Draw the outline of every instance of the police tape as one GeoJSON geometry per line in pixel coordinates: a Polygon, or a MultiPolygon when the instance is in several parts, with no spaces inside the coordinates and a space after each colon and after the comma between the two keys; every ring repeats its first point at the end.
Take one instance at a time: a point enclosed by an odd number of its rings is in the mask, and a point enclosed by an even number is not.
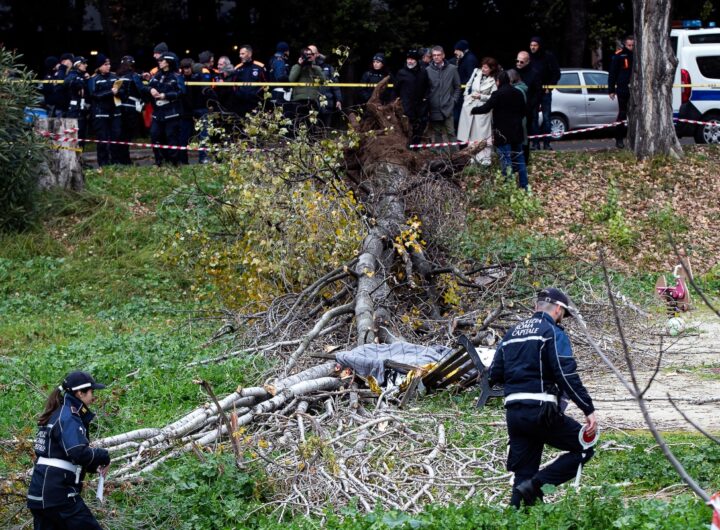
{"type": "MultiPolygon", "coordinates": [[[[78,131],[77,128],[63,130],[62,134],[45,131],[36,131],[40,135],[61,143],[68,143],[89,142],[99,144],[123,145],[146,148],[188,151],[218,152],[227,149],[219,146],[204,147],[196,146],[185,146],[111,140],[86,139],[63,136],[78,131]]],[[[577,129],[560,133],[556,132],[528,136],[529,140],[545,138],[559,139],[565,136],[609,128],[628,123],[624,120],[587,128],[577,129]]],[[[408,147],[412,149],[449,147],[456,146],[475,145],[484,140],[471,142],[463,141],[410,144],[408,147]]],[[[674,118],[674,121],[699,125],[708,125],[720,127],[720,121],[704,121],[674,118]]]]}
{"type": "MultiPolygon", "coordinates": [[[[535,139],[548,138],[559,139],[565,136],[598,130],[615,127],[619,125],[627,124],[627,120],[623,120],[597,126],[562,132],[553,132],[544,134],[528,135],[528,139],[532,140],[535,139]]],[[[473,142],[459,141],[453,142],[429,143],[410,144],[409,148],[417,149],[422,148],[431,148],[446,147],[466,145],[473,145],[479,143],[478,141],[473,142]]],[[[677,118],[673,118],[674,121],[698,125],[708,125],[720,128],[720,121],[703,121],[677,118]]]]}

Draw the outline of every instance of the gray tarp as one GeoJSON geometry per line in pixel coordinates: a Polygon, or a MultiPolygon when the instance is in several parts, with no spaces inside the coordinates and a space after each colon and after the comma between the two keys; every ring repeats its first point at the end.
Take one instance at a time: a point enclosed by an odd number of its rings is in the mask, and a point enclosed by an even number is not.
{"type": "Polygon", "coordinates": [[[381,386],[385,381],[385,371],[384,364],[385,360],[390,360],[419,367],[426,364],[438,361],[453,350],[442,345],[426,346],[403,342],[389,344],[368,344],[354,348],[354,350],[338,352],[335,357],[340,364],[351,367],[356,373],[364,377],[372,375],[381,386]]]}

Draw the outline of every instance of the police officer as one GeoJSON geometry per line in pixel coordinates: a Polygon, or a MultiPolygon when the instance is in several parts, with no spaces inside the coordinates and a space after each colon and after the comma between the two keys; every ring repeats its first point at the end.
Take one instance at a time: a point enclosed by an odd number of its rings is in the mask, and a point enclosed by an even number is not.
{"type": "Polygon", "coordinates": [[[38,419],[39,428],[34,447],[37,456],[27,497],[27,505],[33,514],[35,530],[76,529],[97,529],[101,528],[80,495],[82,490],[84,477],[87,472],[105,474],[110,461],[109,452],[104,449],[89,447],[88,428],[95,415],[88,408],[95,400],[94,391],[106,386],[96,382],[90,374],[78,370],[68,374],[58,388],[54,389],[48,398],[43,412],[38,419]]]}
{"type": "MultiPolygon", "coordinates": [[[[253,60],[253,50],[251,46],[246,44],[240,47],[239,54],[241,62],[237,66],[234,72],[231,81],[239,83],[251,82],[254,83],[266,81],[265,68],[253,60]]],[[[233,91],[234,95],[232,107],[235,113],[242,117],[256,109],[262,100],[262,96],[265,88],[257,86],[236,86],[233,91]]]]}
{"type": "MultiPolygon", "coordinates": [[[[121,128],[120,139],[124,142],[130,142],[134,140],[140,129],[140,122],[142,114],[142,97],[143,85],[141,77],[135,70],[135,59],[131,56],[127,55],[122,57],[117,73],[118,79],[122,81],[119,95],[121,99],[120,109],[121,115],[121,128]]],[[[119,164],[131,165],[129,145],[118,145],[119,164]]]]}
{"type": "MultiPolygon", "coordinates": [[[[115,98],[120,102],[118,80],[117,75],[111,71],[111,63],[109,58],[100,53],[96,57],[96,69],[95,74],[88,82],[88,92],[91,105],[91,120],[95,138],[101,142],[118,141],[121,135],[121,115],[115,98]]],[[[112,163],[116,164],[121,162],[117,144],[97,143],[97,162],[101,167],[112,163]]]]}
{"type": "Polygon", "coordinates": [[[81,56],[76,56],[73,61],[72,69],[65,78],[63,84],[67,92],[68,105],[67,118],[76,118],[78,121],[78,137],[82,139],[87,139],[87,111],[88,105],[85,100],[87,89],[87,81],[90,77],[87,71],[87,60],[81,56]]]}
{"type": "MultiPolygon", "coordinates": [[[[617,96],[619,112],[616,121],[621,122],[627,119],[627,112],[630,95],[630,90],[629,85],[633,69],[634,45],[634,37],[630,35],[623,38],[623,47],[613,56],[609,70],[608,83],[608,93],[611,100],[617,96]]],[[[620,149],[624,148],[624,140],[627,130],[626,124],[617,125],[615,132],[616,147],[620,149]]]]}
{"type": "MultiPolygon", "coordinates": [[[[181,135],[181,119],[182,108],[181,97],[185,92],[185,86],[182,76],[177,73],[178,59],[173,52],[165,52],[158,60],[158,71],[144,88],[144,94],[151,100],[153,107],[152,123],[150,131],[152,143],[179,146],[181,135]]],[[[165,162],[169,162],[175,165],[179,164],[178,150],[153,148],[156,165],[160,166],[165,162]]]]}
{"type": "Polygon", "coordinates": [[[597,426],[593,403],[579,376],[568,337],[559,324],[565,316],[569,316],[570,301],[563,292],[555,288],[546,288],[539,293],[533,316],[511,328],[498,345],[490,371],[490,384],[502,383],[504,387],[507,427],[509,436],[509,450],[507,468],[515,474],[511,504],[518,508],[522,502],[529,506],[542,499],[542,486],[546,484],[559,485],[576,476],[579,466],[585,464],[593,455],[592,447],[586,449],[580,443],[579,436],[582,426],[576,421],[564,415],[560,395],[565,394],[582,410],[586,417],[585,432],[590,439],[595,435],[597,426]],[[545,443],[567,452],[545,468],[538,472],[545,443]]]}

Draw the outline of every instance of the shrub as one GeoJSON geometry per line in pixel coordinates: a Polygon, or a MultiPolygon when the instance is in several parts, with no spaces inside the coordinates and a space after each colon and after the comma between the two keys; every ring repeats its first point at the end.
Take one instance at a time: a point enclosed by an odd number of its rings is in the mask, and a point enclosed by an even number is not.
{"type": "Polygon", "coordinates": [[[31,80],[35,75],[18,62],[19,56],[12,52],[0,47],[0,70],[3,74],[0,78],[0,231],[16,231],[24,229],[33,221],[35,212],[35,198],[37,187],[36,169],[43,156],[44,141],[34,133],[30,123],[26,123],[24,108],[36,105],[39,95],[31,80]]]}

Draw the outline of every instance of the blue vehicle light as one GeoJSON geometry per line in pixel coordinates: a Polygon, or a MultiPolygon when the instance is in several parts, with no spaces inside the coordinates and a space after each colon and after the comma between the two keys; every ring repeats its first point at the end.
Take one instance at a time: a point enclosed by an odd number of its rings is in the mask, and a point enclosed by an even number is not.
{"type": "Polygon", "coordinates": [[[702,28],[702,24],[701,20],[683,20],[682,23],[682,27],[685,29],[697,29],[702,28]]]}

